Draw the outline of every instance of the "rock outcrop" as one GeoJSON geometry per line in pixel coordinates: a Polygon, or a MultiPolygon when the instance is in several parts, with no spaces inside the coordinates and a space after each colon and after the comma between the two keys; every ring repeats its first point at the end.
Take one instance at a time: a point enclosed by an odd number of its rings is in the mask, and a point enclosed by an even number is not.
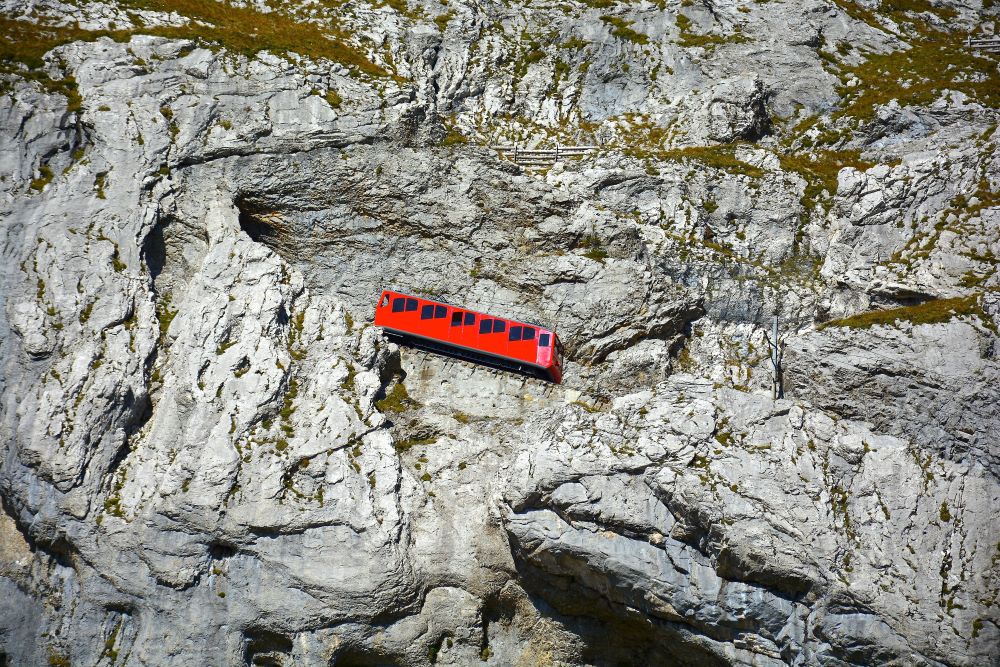
{"type": "Polygon", "coordinates": [[[249,3],[244,7],[151,0],[74,4],[0,2],[8,42],[0,72],[0,665],[610,665],[615,664],[1000,665],[1000,572],[1000,368],[998,364],[1000,217],[998,60],[960,50],[967,31],[993,31],[998,9],[948,1],[872,7],[847,0],[800,3],[573,3],[542,7],[484,3],[249,3]],[[387,286],[556,327],[566,347],[566,382],[559,387],[394,345],[371,325],[375,297],[387,286]],[[533,171],[504,160],[490,144],[547,145],[597,143],[597,152],[533,171]],[[781,320],[785,397],[773,398],[768,333],[772,316],[781,320]]]}

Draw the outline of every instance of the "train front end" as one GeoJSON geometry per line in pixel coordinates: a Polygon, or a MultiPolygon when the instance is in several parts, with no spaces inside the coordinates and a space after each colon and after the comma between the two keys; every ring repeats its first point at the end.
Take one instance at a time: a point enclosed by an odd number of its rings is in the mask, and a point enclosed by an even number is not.
{"type": "Polygon", "coordinates": [[[536,355],[536,362],[545,372],[551,381],[557,384],[561,384],[562,376],[561,360],[562,356],[562,346],[556,334],[547,330],[539,329],[538,344],[536,355]]]}

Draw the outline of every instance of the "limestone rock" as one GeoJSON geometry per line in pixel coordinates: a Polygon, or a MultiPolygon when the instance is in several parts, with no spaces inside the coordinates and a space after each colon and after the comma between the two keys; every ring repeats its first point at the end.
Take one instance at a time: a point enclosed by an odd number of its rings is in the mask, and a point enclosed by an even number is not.
{"type": "Polygon", "coordinates": [[[704,128],[708,138],[714,141],[726,143],[741,139],[756,140],[769,130],[770,120],[765,105],[767,94],[762,80],[757,75],[746,75],[715,84],[708,92],[702,118],[697,123],[704,128]]]}
{"type": "Polygon", "coordinates": [[[54,47],[30,70],[11,63],[0,78],[0,664],[541,665],[676,664],[799,665],[997,665],[1000,481],[996,255],[1000,255],[998,115],[981,94],[997,78],[973,55],[925,100],[922,88],[887,88],[897,99],[867,98],[862,66],[926,46],[925,31],[951,38],[998,12],[946,1],[919,11],[823,2],[511,6],[457,1],[326,5],[299,2],[242,7],[320,26],[354,62],[287,53],[264,29],[252,37],[264,51],[208,43],[190,7],[164,13],[117,2],[0,2],[0,15],[51,31],[102,31],[54,47]],[[394,344],[371,324],[376,296],[387,287],[555,327],[567,350],[561,387],[394,344]],[[593,143],[599,150],[540,170],[510,163],[491,147],[593,143]],[[784,398],[773,399],[767,332],[777,314],[784,346],[784,398]],[[890,309],[881,325],[847,317],[890,309]],[[937,312],[942,297],[966,304],[954,312],[937,312]]]}

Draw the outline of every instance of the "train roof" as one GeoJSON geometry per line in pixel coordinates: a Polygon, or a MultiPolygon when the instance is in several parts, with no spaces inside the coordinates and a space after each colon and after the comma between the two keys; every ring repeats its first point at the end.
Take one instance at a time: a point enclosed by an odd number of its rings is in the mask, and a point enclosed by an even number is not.
{"type": "Polygon", "coordinates": [[[417,295],[390,289],[384,289],[381,294],[388,294],[417,299],[439,305],[444,305],[453,308],[460,309],[465,312],[470,312],[480,316],[504,320],[519,325],[525,325],[532,326],[554,335],[558,338],[558,334],[554,330],[536,322],[522,320],[518,320],[479,311],[460,305],[437,299],[433,299],[417,295]]]}

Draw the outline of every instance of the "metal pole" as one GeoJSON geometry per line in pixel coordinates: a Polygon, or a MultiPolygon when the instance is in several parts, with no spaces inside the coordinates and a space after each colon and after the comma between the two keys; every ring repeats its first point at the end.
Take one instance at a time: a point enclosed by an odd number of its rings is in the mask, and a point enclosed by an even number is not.
{"type": "Polygon", "coordinates": [[[774,315],[771,340],[768,341],[771,349],[771,358],[773,369],[772,399],[783,399],[783,383],[781,362],[782,360],[782,344],[779,338],[778,325],[778,315],[774,315]]]}
{"type": "Polygon", "coordinates": [[[778,395],[778,389],[777,372],[778,364],[777,351],[778,319],[775,315],[773,322],[772,335],[769,344],[771,355],[771,359],[773,370],[772,395],[772,399],[777,399],[778,395]]]}

